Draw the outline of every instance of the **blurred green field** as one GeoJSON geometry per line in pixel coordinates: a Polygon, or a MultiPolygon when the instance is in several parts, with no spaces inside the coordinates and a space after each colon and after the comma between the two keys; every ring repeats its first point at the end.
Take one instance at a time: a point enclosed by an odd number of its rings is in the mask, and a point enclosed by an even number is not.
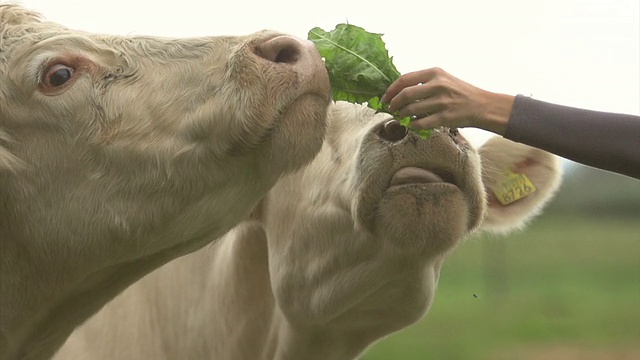
{"type": "Polygon", "coordinates": [[[436,297],[428,315],[420,322],[375,344],[363,355],[362,360],[417,359],[471,360],[520,359],[584,359],[581,355],[572,356],[573,349],[582,349],[583,353],[602,354],[588,359],[625,359],[640,358],[640,251],[640,215],[611,217],[571,216],[564,212],[548,212],[532,222],[527,229],[504,238],[481,236],[470,239],[450,257],[443,268],[436,297]],[[570,350],[564,355],[535,356],[535,352],[553,348],[570,350]]]}

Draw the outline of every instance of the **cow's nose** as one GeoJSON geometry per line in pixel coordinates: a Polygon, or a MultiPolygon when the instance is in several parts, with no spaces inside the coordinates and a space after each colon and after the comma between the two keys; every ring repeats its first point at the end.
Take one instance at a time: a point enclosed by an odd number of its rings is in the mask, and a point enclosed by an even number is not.
{"type": "Polygon", "coordinates": [[[256,46],[256,54],[263,58],[276,63],[284,63],[293,64],[298,61],[303,51],[303,45],[302,41],[290,36],[279,36],[261,43],[256,46]]]}
{"type": "Polygon", "coordinates": [[[401,140],[408,134],[408,129],[404,126],[398,121],[394,119],[392,119],[382,124],[384,125],[380,128],[379,135],[381,138],[391,142],[396,142],[401,140]]]}

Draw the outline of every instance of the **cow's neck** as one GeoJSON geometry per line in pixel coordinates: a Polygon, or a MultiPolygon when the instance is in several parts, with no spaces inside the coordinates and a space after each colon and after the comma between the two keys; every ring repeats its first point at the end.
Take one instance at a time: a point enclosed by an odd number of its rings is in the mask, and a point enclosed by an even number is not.
{"type": "Polygon", "coordinates": [[[281,316],[275,316],[272,323],[272,331],[262,359],[277,360],[292,360],[296,359],[319,360],[349,360],[356,359],[372,341],[370,335],[360,329],[352,332],[346,331],[339,331],[339,329],[317,328],[310,327],[306,328],[293,327],[281,316]]]}
{"type": "Polygon", "coordinates": [[[131,284],[151,271],[174,258],[179,254],[183,254],[194,250],[207,240],[199,239],[193,239],[144,258],[118,264],[99,271],[86,277],[80,284],[54,298],[46,291],[47,287],[40,287],[45,290],[38,294],[34,294],[35,298],[40,299],[38,306],[39,311],[31,312],[18,312],[10,323],[18,325],[11,326],[6,338],[3,336],[2,341],[8,343],[1,346],[0,359],[44,359],[51,358],[77,326],[83,321],[95,313],[107,302],[131,284]]]}
{"type": "MultiPolygon", "coordinates": [[[[260,225],[246,223],[236,228],[236,233],[217,244],[214,252],[195,254],[204,258],[201,264],[210,263],[210,267],[200,272],[209,272],[211,281],[206,285],[215,290],[207,294],[218,292],[219,296],[211,296],[211,300],[216,304],[213,315],[193,337],[204,336],[213,343],[218,345],[211,358],[256,359],[270,360],[303,359],[315,360],[354,359],[375,339],[380,337],[378,329],[371,333],[364,331],[360,328],[345,332],[338,329],[325,327],[294,327],[287,321],[285,316],[279,309],[273,295],[269,274],[269,263],[267,239],[260,225]]],[[[203,296],[201,288],[191,296],[203,296]]]]}

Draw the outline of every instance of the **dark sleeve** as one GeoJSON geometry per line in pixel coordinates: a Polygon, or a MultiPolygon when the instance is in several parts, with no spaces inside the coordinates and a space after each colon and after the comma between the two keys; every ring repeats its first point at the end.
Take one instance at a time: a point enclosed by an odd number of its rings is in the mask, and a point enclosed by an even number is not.
{"type": "Polygon", "coordinates": [[[521,95],[517,95],[513,107],[511,116],[504,136],[511,140],[539,148],[582,164],[618,173],[640,179],[640,116],[595,111],[558,105],[537,100],[521,95]]]}

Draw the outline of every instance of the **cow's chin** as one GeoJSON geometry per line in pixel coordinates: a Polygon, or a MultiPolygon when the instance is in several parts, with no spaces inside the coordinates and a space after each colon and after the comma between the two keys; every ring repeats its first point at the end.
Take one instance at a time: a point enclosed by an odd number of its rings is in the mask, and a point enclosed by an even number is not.
{"type": "Polygon", "coordinates": [[[461,189],[450,183],[442,182],[438,183],[414,183],[391,186],[385,190],[380,201],[375,223],[376,233],[392,242],[392,246],[400,252],[421,257],[439,256],[448,253],[468,233],[470,214],[468,202],[461,189]]]}
{"type": "Polygon", "coordinates": [[[271,133],[271,151],[263,155],[269,157],[269,164],[278,160],[282,161],[279,168],[287,172],[292,172],[309,163],[320,150],[326,131],[326,119],[329,102],[325,95],[313,93],[308,93],[300,96],[281,110],[280,118],[277,125],[271,133]]]}

